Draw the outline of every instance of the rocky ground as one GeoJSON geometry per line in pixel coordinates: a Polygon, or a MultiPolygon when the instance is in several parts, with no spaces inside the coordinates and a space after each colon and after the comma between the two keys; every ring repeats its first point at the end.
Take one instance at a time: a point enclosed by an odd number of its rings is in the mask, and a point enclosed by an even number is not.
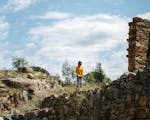
{"type": "Polygon", "coordinates": [[[41,85],[37,85],[41,79],[30,79],[32,82],[30,83],[28,78],[20,84],[19,79],[18,81],[14,78],[15,80],[6,79],[1,81],[2,90],[7,90],[6,95],[1,96],[1,116],[6,116],[0,119],[5,120],[150,120],[150,91],[149,93],[150,85],[150,69],[146,68],[140,70],[136,73],[131,72],[125,73],[119,78],[111,83],[107,85],[97,86],[85,86],[81,89],[77,89],[75,85],[64,86],[55,81],[52,86],[50,80],[46,79],[42,79],[41,85]],[[42,83],[50,86],[48,87],[43,86],[42,83]],[[13,84],[16,87],[10,88],[13,84]],[[9,91],[14,91],[10,93],[9,91]],[[33,82],[34,80],[37,82],[33,82]]]}
{"type": "MultiPolygon", "coordinates": [[[[77,87],[74,85],[66,85],[60,80],[59,76],[48,76],[39,72],[25,73],[13,71],[0,71],[0,93],[1,91],[0,98],[0,117],[5,116],[8,118],[9,118],[14,115],[23,115],[29,111],[35,110],[40,110],[42,102],[46,97],[50,96],[54,96],[54,98],[55,98],[66,95],[68,96],[70,94],[76,94],[77,90],[78,92],[80,90],[75,88],[77,87]]],[[[83,86],[82,91],[86,91],[92,88],[90,87],[92,86],[87,85],[85,86],[83,86]]],[[[84,96],[78,94],[78,96],[79,100],[84,96]]],[[[94,88],[98,87],[96,85],[94,86],[91,87],[94,88]]]]}
{"type": "Polygon", "coordinates": [[[119,79],[112,82],[111,84],[107,85],[101,86],[101,88],[92,88],[94,89],[87,88],[90,90],[84,89],[80,89],[82,90],[75,89],[75,87],[65,87],[66,92],[62,91],[62,87],[57,91],[54,92],[58,94],[47,94],[47,97],[43,97],[43,100],[41,100],[39,105],[37,108],[28,110],[24,114],[20,114],[14,113],[6,118],[4,119],[9,120],[149,120],[150,118],[150,91],[149,93],[150,85],[150,72],[149,68],[144,70],[140,70],[136,73],[129,72],[122,75],[119,79]]]}
{"type": "Polygon", "coordinates": [[[8,114],[13,112],[19,105],[27,103],[35,96],[39,94],[40,96],[41,92],[46,92],[46,91],[54,88],[55,87],[62,86],[62,82],[60,80],[59,76],[48,76],[45,74],[38,72],[33,72],[33,71],[29,73],[27,72],[23,73],[23,72],[12,71],[1,70],[0,73],[0,111],[0,116],[8,114]]]}

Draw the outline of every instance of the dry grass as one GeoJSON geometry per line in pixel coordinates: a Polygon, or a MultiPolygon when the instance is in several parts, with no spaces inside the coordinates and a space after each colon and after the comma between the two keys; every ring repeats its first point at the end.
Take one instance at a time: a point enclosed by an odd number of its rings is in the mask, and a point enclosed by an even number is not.
{"type": "MultiPolygon", "coordinates": [[[[52,95],[58,96],[63,94],[66,93],[72,93],[76,90],[76,86],[74,85],[70,85],[72,86],[61,87],[53,88],[49,90],[45,91],[43,91],[37,94],[32,96],[32,100],[30,100],[22,105],[21,105],[14,109],[13,110],[20,114],[24,114],[24,113],[33,109],[38,109],[40,107],[40,103],[42,102],[44,98],[52,95]]],[[[99,87],[96,85],[83,85],[83,87],[79,90],[84,91],[85,91],[99,87]]],[[[82,101],[84,98],[85,97],[81,95],[77,95],[77,99],[80,101],[82,101]]]]}
{"type": "MultiPolygon", "coordinates": [[[[74,93],[72,92],[76,91],[76,85],[69,85],[64,87],[58,86],[56,87],[46,91],[42,91],[37,94],[29,96],[32,98],[32,99],[22,104],[21,104],[16,108],[12,108],[11,112],[12,111],[15,111],[16,113],[23,114],[28,111],[30,110],[37,109],[39,108],[40,104],[46,96],[47,97],[53,95],[57,96],[61,95],[65,93],[74,93]]],[[[27,74],[21,73],[14,71],[0,71],[0,79],[14,78],[18,77],[16,78],[26,78],[27,76],[27,74]]],[[[16,88],[10,88],[6,86],[5,87],[6,90],[7,88],[8,92],[5,92],[0,94],[0,97],[2,97],[6,96],[11,93],[15,93],[19,91],[21,91],[24,89],[16,88]]],[[[99,87],[99,85],[91,84],[93,85],[89,84],[85,84],[80,90],[81,91],[85,91],[99,87]]],[[[84,97],[83,95],[77,95],[77,100],[81,101],[85,98],[84,97]]],[[[8,112],[5,112],[0,114],[4,115],[8,114],[8,112]]],[[[38,73],[39,74],[35,75],[39,77],[41,75],[42,78],[42,75],[38,73]]],[[[0,86],[5,84],[3,84],[0,80],[0,86]]]]}
{"type": "Polygon", "coordinates": [[[14,111],[20,114],[24,114],[24,113],[33,109],[38,109],[40,107],[40,103],[42,102],[44,98],[52,95],[58,96],[64,94],[62,93],[66,93],[70,92],[69,93],[73,92],[76,88],[75,86],[69,86],[65,87],[61,87],[53,88],[47,91],[43,91],[35,95],[30,96],[32,97],[32,100],[30,100],[25,103],[21,105],[16,108],[13,108],[12,111],[14,111]]]}
{"type": "Polygon", "coordinates": [[[14,78],[19,74],[17,71],[13,70],[0,70],[0,79],[14,78]]]}

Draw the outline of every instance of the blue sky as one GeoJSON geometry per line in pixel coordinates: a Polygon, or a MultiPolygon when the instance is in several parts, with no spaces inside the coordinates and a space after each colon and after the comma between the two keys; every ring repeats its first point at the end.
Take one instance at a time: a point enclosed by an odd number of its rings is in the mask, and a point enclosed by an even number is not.
{"type": "Polygon", "coordinates": [[[0,0],[0,52],[0,68],[12,68],[11,61],[13,57],[23,57],[28,60],[30,65],[37,65],[46,68],[50,73],[55,74],[61,74],[61,66],[65,60],[69,61],[71,65],[76,65],[77,61],[79,60],[83,61],[84,68],[86,73],[92,70],[94,70],[96,63],[101,62],[106,75],[113,79],[118,78],[123,72],[127,72],[127,66],[128,66],[126,57],[128,44],[126,40],[128,37],[128,22],[132,20],[133,17],[138,16],[143,18],[150,19],[150,1],[146,0],[78,0],[0,0]]]}

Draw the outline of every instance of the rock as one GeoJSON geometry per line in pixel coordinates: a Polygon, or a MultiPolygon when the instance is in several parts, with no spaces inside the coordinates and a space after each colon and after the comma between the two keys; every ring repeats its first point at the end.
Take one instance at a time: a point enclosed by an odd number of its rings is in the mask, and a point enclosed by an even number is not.
{"type": "Polygon", "coordinates": [[[18,115],[18,120],[24,120],[24,116],[22,115],[18,115]]]}
{"type": "Polygon", "coordinates": [[[11,109],[8,103],[6,102],[8,101],[6,101],[2,103],[3,107],[3,109],[9,111],[11,109]]]}
{"type": "Polygon", "coordinates": [[[32,84],[26,83],[23,81],[18,81],[11,79],[6,79],[1,81],[7,86],[13,88],[23,88],[28,87],[32,84]]]}
{"type": "Polygon", "coordinates": [[[46,117],[42,118],[42,120],[49,120],[47,119],[49,118],[46,117]]]}
{"type": "Polygon", "coordinates": [[[4,120],[4,118],[2,117],[0,117],[0,120],[4,120]]]}
{"type": "Polygon", "coordinates": [[[146,107],[147,103],[147,96],[140,96],[139,101],[139,106],[142,107],[146,107]]]}
{"type": "Polygon", "coordinates": [[[29,112],[24,115],[25,120],[32,120],[36,119],[36,112],[29,112]]]}
{"type": "Polygon", "coordinates": [[[41,108],[43,108],[50,107],[56,103],[56,97],[53,95],[49,97],[47,97],[43,100],[41,104],[41,108]]]}
{"type": "Polygon", "coordinates": [[[44,109],[43,109],[38,112],[38,116],[37,117],[42,119],[43,118],[48,116],[49,114],[48,115],[48,110],[44,109]]]}
{"type": "Polygon", "coordinates": [[[34,79],[35,78],[33,74],[29,73],[28,72],[27,78],[32,79],[34,79]]]}
{"type": "Polygon", "coordinates": [[[0,93],[3,93],[6,92],[4,93],[9,92],[9,90],[5,88],[0,88],[0,93]]]}
{"type": "Polygon", "coordinates": [[[137,112],[135,116],[137,116],[134,118],[138,119],[141,119],[142,120],[146,119],[146,112],[145,114],[144,110],[141,110],[137,112]]]}
{"type": "Polygon", "coordinates": [[[126,100],[128,102],[132,101],[131,100],[131,95],[129,95],[131,94],[127,95],[126,100]]]}
{"type": "Polygon", "coordinates": [[[26,66],[21,66],[23,67],[19,67],[18,70],[19,72],[28,73],[32,73],[33,71],[34,70],[30,67],[26,66]]]}
{"type": "Polygon", "coordinates": [[[28,99],[28,92],[24,90],[22,93],[23,101],[27,101],[28,99]]]}

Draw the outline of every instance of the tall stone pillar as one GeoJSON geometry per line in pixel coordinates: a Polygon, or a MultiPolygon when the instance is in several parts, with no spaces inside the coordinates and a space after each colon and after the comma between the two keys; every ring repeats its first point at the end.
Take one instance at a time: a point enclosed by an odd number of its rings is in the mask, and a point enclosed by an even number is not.
{"type": "Polygon", "coordinates": [[[135,72],[140,69],[143,69],[146,65],[148,61],[148,53],[150,56],[150,21],[148,20],[137,17],[133,18],[133,21],[129,23],[129,38],[127,40],[129,43],[128,53],[127,58],[128,56],[128,70],[131,72],[135,72]]]}

